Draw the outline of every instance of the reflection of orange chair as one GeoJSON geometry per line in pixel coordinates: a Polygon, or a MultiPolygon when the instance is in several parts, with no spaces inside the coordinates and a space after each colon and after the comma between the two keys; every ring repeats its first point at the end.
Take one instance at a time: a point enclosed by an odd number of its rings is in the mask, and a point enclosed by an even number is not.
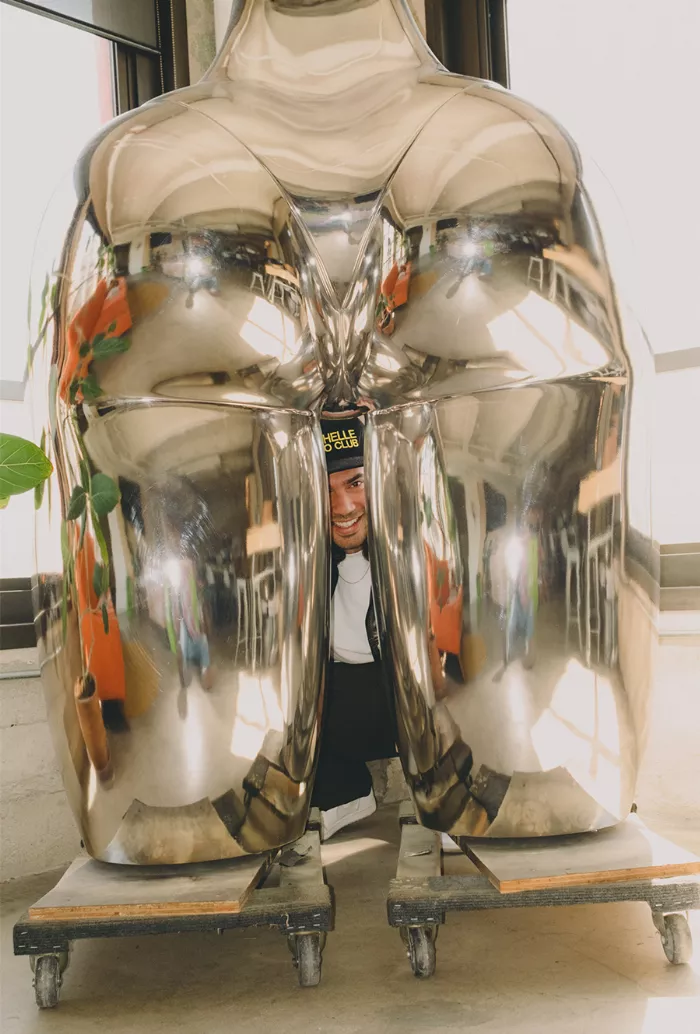
{"type": "Polygon", "coordinates": [[[438,560],[432,549],[425,543],[430,621],[437,648],[441,652],[450,653],[459,656],[461,647],[463,608],[463,590],[461,586],[455,591],[455,586],[450,584],[449,566],[446,560],[438,560]]]}
{"type": "MultiPolygon", "coordinates": [[[[76,553],[75,572],[83,656],[84,671],[90,673],[95,680],[97,695],[102,700],[125,700],[125,668],[120,631],[110,594],[105,594],[109,629],[105,630],[98,597],[93,588],[93,578],[96,561],[93,540],[86,534],[82,548],[76,553]]],[[[79,536],[79,530],[76,526],[76,541],[79,536]]]]}
{"type": "MultiPolygon", "coordinates": [[[[68,401],[70,385],[76,379],[80,380],[86,376],[92,357],[91,350],[84,356],[80,356],[80,348],[86,342],[92,341],[98,333],[111,337],[120,337],[133,326],[127,298],[127,287],[125,278],[118,278],[110,287],[105,279],[99,281],[93,294],[77,313],[69,325],[67,333],[67,352],[61,373],[59,385],[59,393],[63,401],[68,401]],[[107,333],[113,323],[115,329],[107,333]]],[[[83,397],[78,392],[77,401],[83,397]]]]}
{"type": "Polygon", "coordinates": [[[400,268],[395,262],[382,285],[381,292],[387,300],[387,308],[392,311],[405,304],[408,299],[411,271],[411,263],[402,264],[400,268]]]}

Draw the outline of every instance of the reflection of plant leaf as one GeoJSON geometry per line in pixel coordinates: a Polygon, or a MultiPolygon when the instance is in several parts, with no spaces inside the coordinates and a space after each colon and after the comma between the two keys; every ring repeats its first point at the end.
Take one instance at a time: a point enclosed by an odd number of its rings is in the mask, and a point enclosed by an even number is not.
{"type": "Polygon", "coordinates": [[[107,591],[109,587],[109,577],[108,570],[104,565],[97,563],[93,572],[93,590],[98,598],[102,597],[107,591]]]}
{"type": "Polygon", "coordinates": [[[80,383],[80,387],[85,401],[94,401],[100,398],[104,394],[96,378],[94,373],[89,373],[80,383]]]}
{"type": "MultiPolygon", "coordinates": [[[[43,481],[34,488],[34,501],[35,509],[39,510],[42,504],[44,496],[44,492],[46,481],[43,481]]],[[[44,427],[41,435],[39,447],[46,456],[46,431],[44,427]]]]}
{"type": "Polygon", "coordinates": [[[70,498],[66,516],[67,520],[76,520],[85,510],[87,497],[83,487],[79,485],[74,487],[70,498]]]}
{"type": "Polygon", "coordinates": [[[90,485],[90,477],[88,465],[84,459],[81,459],[79,463],[81,484],[84,490],[88,493],[90,485]]]}
{"type": "Polygon", "coordinates": [[[113,321],[108,328],[107,331],[108,334],[113,334],[116,329],[117,325],[116,321],[113,321]]]}
{"type": "Polygon", "coordinates": [[[109,555],[106,541],[99,522],[99,517],[94,507],[92,510],[92,518],[93,530],[100,549],[100,554],[103,562],[106,567],[109,563],[109,555]]]}
{"type": "Polygon", "coordinates": [[[40,298],[39,330],[42,328],[45,320],[46,312],[46,305],[49,289],[49,277],[47,273],[45,279],[40,298]]]}
{"type": "Polygon", "coordinates": [[[80,387],[80,382],[74,379],[71,383],[69,387],[69,400],[71,404],[75,403],[78,391],[80,387]]]}
{"type": "Polygon", "coordinates": [[[79,350],[79,354],[81,358],[85,358],[90,352],[91,346],[90,342],[87,341],[82,343],[79,350]]]}
{"type": "Polygon", "coordinates": [[[99,516],[104,516],[111,512],[116,506],[120,499],[120,492],[118,486],[112,478],[105,474],[99,473],[92,478],[90,492],[90,496],[93,508],[99,516]]]}
{"type": "Polygon", "coordinates": [[[68,529],[66,524],[64,521],[61,526],[60,536],[61,542],[61,551],[64,568],[68,568],[71,559],[68,536],[68,529]]]}
{"type": "Polygon", "coordinates": [[[107,607],[106,603],[103,603],[101,609],[104,630],[107,635],[109,631],[109,619],[107,607]]]}
{"type": "Polygon", "coordinates": [[[423,499],[424,512],[428,528],[430,528],[432,524],[433,520],[433,513],[432,502],[429,498],[424,496],[423,499]]]}
{"type": "Polygon", "coordinates": [[[45,454],[37,445],[17,436],[0,433],[0,497],[2,498],[28,491],[46,479],[52,472],[52,466],[45,454]]]}
{"type": "Polygon", "coordinates": [[[131,339],[128,333],[118,337],[104,337],[98,344],[97,341],[93,343],[93,355],[96,360],[106,358],[113,355],[125,352],[131,347],[131,339]]]}
{"type": "Polygon", "coordinates": [[[79,550],[82,550],[84,542],[87,526],[88,517],[87,508],[83,512],[81,520],[81,526],[78,547],[79,550]]]}
{"type": "Polygon", "coordinates": [[[62,589],[61,612],[62,636],[63,643],[66,643],[67,633],[67,608],[68,586],[68,580],[67,575],[64,571],[62,589]]]}

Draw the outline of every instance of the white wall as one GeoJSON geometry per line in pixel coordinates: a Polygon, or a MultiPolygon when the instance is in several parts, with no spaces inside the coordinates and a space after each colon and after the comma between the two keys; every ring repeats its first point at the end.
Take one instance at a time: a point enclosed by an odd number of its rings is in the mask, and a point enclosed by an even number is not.
{"type": "MultiPolygon", "coordinates": [[[[586,181],[599,217],[617,285],[644,328],[655,354],[696,348],[700,337],[697,297],[700,270],[697,242],[700,237],[700,208],[697,204],[697,67],[700,60],[700,3],[696,0],[675,0],[671,6],[648,0],[508,0],[511,88],[560,120],[582,149],[586,181]]],[[[661,544],[700,541],[700,479],[696,476],[699,422],[700,370],[657,375],[654,391],[656,404],[652,480],[652,532],[661,544]]]]}

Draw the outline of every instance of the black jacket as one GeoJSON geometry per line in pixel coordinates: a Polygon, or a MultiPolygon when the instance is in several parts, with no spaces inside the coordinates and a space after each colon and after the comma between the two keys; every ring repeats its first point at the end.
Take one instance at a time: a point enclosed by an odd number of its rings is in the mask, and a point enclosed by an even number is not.
{"type": "MultiPolygon", "coordinates": [[[[373,590],[372,591],[368,610],[365,619],[365,627],[371,651],[376,663],[381,659],[373,590]]],[[[338,567],[347,554],[333,543],[332,548],[331,579],[331,600],[335,591],[339,576],[338,567]]],[[[364,556],[368,560],[368,551],[366,541],[362,550],[364,556]]]]}

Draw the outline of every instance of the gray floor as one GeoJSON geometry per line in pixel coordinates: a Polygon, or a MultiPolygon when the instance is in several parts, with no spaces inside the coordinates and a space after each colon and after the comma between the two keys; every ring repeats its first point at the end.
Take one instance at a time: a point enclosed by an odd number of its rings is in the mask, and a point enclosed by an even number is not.
{"type": "MultiPolygon", "coordinates": [[[[323,981],[318,989],[300,990],[282,936],[267,930],[231,932],[223,936],[193,935],[82,942],[74,950],[58,1010],[46,1015],[35,1010],[28,960],[12,957],[11,930],[14,919],[58,878],[55,872],[5,885],[2,940],[2,1034],[32,1034],[49,1030],[54,1034],[180,1031],[247,1034],[276,1030],[289,1034],[318,1032],[378,1034],[419,1031],[462,1032],[477,1027],[485,1031],[525,1034],[651,1034],[660,1031],[687,1034],[700,1032],[700,953],[690,966],[672,967],[667,964],[646,906],[634,904],[450,915],[438,939],[438,972],[432,980],[419,981],[412,977],[397,933],[386,926],[386,887],[395,869],[398,834],[394,807],[385,809],[324,847],[328,878],[337,893],[337,924],[325,951],[323,981]]],[[[461,857],[447,859],[446,871],[465,870],[470,863],[461,857]]],[[[690,919],[700,946],[700,913],[690,919]]]]}

